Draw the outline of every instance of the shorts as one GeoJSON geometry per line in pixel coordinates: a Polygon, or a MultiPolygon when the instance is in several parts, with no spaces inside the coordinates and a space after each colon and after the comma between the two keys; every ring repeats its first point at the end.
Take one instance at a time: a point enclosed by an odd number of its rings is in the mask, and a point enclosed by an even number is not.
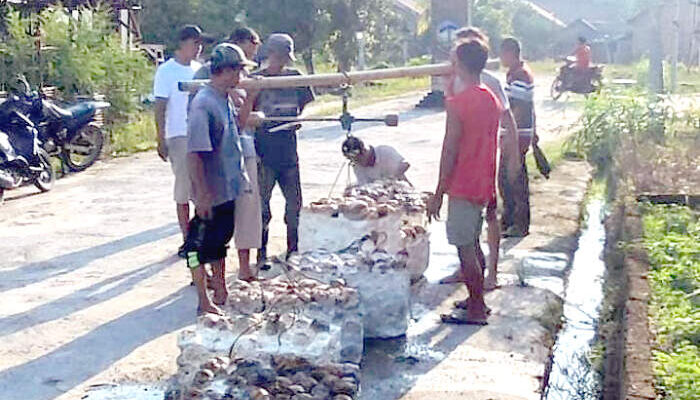
{"type": "Polygon", "coordinates": [[[257,161],[256,157],[245,158],[245,167],[250,180],[252,192],[242,193],[236,199],[235,222],[234,241],[236,249],[257,249],[261,247],[262,235],[262,225],[261,206],[258,182],[257,161]]]}
{"type": "Polygon", "coordinates": [[[451,197],[448,204],[448,214],[446,226],[448,242],[452,245],[459,247],[474,245],[482,229],[484,206],[473,203],[467,200],[451,197]]]}
{"type": "Polygon", "coordinates": [[[223,259],[226,257],[228,245],[233,235],[236,203],[233,200],[214,207],[212,211],[212,218],[209,220],[204,220],[196,216],[190,221],[188,234],[185,243],[185,249],[187,256],[187,264],[189,268],[194,269],[200,265],[223,259]]]}
{"type": "Polygon", "coordinates": [[[174,199],[177,204],[187,204],[191,198],[191,183],[187,163],[187,153],[188,139],[186,135],[166,139],[166,144],[168,152],[168,156],[175,179],[174,188],[174,199]]]}

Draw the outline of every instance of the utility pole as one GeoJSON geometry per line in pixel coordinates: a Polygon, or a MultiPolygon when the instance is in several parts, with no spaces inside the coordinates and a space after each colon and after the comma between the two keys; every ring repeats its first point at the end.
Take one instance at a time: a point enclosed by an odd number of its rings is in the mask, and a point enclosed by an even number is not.
{"type": "Polygon", "coordinates": [[[473,11],[475,0],[468,0],[467,7],[467,26],[473,26],[473,11]]]}
{"type": "Polygon", "coordinates": [[[680,34],[681,0],[676,0],[676,9],[674,21],[672,23],[673,34],[672,45],[671,60],[670,83],[670,91],[673,93],[677,92],[678,86],[678,63],[680,47],[680,34]]]}

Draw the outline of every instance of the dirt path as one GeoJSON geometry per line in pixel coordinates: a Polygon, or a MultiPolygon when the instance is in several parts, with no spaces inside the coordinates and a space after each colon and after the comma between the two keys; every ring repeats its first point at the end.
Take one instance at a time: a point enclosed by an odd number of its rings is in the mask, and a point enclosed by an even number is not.
{"type": "MultiPolygon", "coordinates": [[[[32,187],[8,193],[6,202],[0,208],[0,294],[0,396],[3,400],[22,399],[78,399],[91,384],[120,381],[151,381],[170,376],[175,370],[177,332],[194,322],[196,297],[183,263],[173,255],[181,240],[175,221],[171,193],[172,177],[168,166],[150,153],[101,163],[85,172],[61,179],[50,193],[38,195],[32,187]]],[[[419,98],[412,96],[357,110],[357,114],[375,115],[378,111],[404,111],[400,128],[374,126],[358,128],[356,135],[374,144],[391,143],[413,164],[408,176],[420,189],[433,189],[444,126],[444,113],[427,110],[409,110],[419,98]]],[[[326,196],[343,161],[339,150],[344,134],[335,125],[307,127],[301,132],[299,149],[305,202],[326,196]]],[[[542,103],[539,120],[543,141],[553,140],[565,133],[557,129],[575,122],[577,113],[563,106],[542,103]]],[[[272,253],[283,250],[282,196],[276,191],[273,200],[272,253]]],[[[565,188],[572,177],[565,174],[558,181],[550,182],[546,186],[565,188]]],[[[543,216],[536,224],[546,230],[552,221],[543,216]]],[[[535,207],[547,207],[547,215],[556,210],[535,201],[535,207]]],[[[230,261],[231,274],[236,273],[234,256],[230,261]]],[[[567,226],[567,236],[576,225],[567,226]]],[[[539,238],[534,234],[524,242],[539,238]]],[[[510,296],[506,290],[497,296],[510,296]]]]}

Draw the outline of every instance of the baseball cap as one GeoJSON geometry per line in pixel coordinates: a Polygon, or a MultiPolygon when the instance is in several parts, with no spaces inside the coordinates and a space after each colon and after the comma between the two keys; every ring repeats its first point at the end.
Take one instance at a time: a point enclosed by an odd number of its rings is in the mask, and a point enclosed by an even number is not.
{"type": "Polygon", "coordinates": [[[218,45],[213,49],[211,59],[211,69],[213,70],[221,68],[230,67],[236,68],[241,67],[253,67],[257,65],[255,63],[247,59],[243,51],[236,45],[229,43],[223,43],[218,45]]]}
{"type": "Polygon", "coordinates": [[[178,36],[180,42],[192,39],[203,42],[208,43],[212,43],[215,39],[210,35],[203,33],[200,27],[196,25],[184,25],[180,30],[178,36]]]}
{"type": "Polygon", "coordinates": [[[228,39],[229,42],[235,43],[247,40],[259,44],[260,40],[258,34],[252,29],[248,27],[243,27],[239,28],[232,32],[228,39]]]}
{"type": "Polygon", "coordinates": [[[268,55],[272,52],[288,55],[289,59],[296,62],[296,58],[294,55],[294,42],[291,36],[285,33],[272,33],[268,38],[265,43],[266,47],[266,54],[268,55]]]}

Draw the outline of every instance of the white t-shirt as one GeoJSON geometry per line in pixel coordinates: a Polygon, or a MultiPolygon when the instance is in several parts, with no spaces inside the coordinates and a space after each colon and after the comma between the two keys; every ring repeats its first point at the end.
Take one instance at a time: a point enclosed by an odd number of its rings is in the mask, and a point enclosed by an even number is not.
{"type": "Polygon", "coordinates": [[[373,166],[367,167],[356,165],[354,167],[354,171],[357,178],[358,184],[366,184],[377,180],[386,179],[398,178],[402,177],[401,167],[404,159],[393,147],[384,145],[374,147],[375,157],[375,162],[373,166]]]}
{"type": "Polygon", "coordinates": [[[180,91],[177,84],[181,81],[192,80],[196,71],[201,67],[200,63],[193,61],[188,65],[179,64],[173,57],[167,61],[159,66],[156,72],[154,80],[154,96],[157,98],[163,98],[168,100],[166,111],[166,115],[165,138],[169,138],[187,135],[187,114],[189,97],[189,93],[180,91]]]}
{"type": "MultiPolygon", "coordinates": [[[[490,72],[483,70],[480,76],[481,81],[496,97],[501,103],[503,110],[508,110],[510,106],[508,98],[498,78],[490,72]]],[[[458,75],[456,76],[454,80],[453,89],[453,93],[457,94],[467,88],[458,75]]]]}

